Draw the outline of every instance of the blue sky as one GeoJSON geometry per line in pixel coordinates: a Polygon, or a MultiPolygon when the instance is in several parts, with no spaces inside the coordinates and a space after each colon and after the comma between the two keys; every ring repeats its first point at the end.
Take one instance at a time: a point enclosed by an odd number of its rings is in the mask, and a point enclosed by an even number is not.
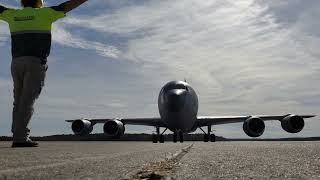
{"type": "MultiPolygon", "coordinates": [[[[291,113],[302,114],[318,114],[320,102],[320,55],[319,51],[320,41],[320,23],[317,18],[320,14],[320,2],[299,0],[283,1],[241,0],[237,1],[227,0],[204,1],[194,0],[164,0],[160,1],[152,0],[89,0],[82,6],[54,24],[53,31],[53,42],[45,88],[36,104],[36,111],[30,125],[33,135],[45,135],[71,133],[70,125],[63,120],[84,117],[100,118],[125,117],[158,117],[157,97],[161,87],[168,81],[186,78],[198,93],[200,103],[199,115],[231,115],[270,114],[274,115],[291,113]]],[[[10,38],[8,28],[4,22],[0,22],[0,135],[10,135],[12,100],[12,83],[10,73],[10,38]]],[[[305,129],[299,135],[290,135],[282,130],[279,122],[267,122],[264,137],[320,136],[320,124],[318,118],[306,121],[305,129]]],[[[216,134],[228,137],[246,137],[242,129],[242,123],[230,125],[215,126],[216,134]]],[[[153,132],[153,128],[134,126],[127,128],[129,132],[153,132]]],[[[2,5],[19,8],[18,1],[0,0],[2,5]]],[[[45,1],[46,5],[50,6],[61,2],[45,1]]],[[[95,126],[95,132],[102,132],[102,126],[95,126]]]]}

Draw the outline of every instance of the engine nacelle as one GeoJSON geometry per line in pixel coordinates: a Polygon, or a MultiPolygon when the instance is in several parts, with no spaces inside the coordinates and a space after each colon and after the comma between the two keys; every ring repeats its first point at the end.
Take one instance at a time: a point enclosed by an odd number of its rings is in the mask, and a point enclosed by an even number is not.
{"type": "Polygon", "coordinates": [[[73,122],[71,127],[73,132],[75,133],[73,134],[80,135],[86,135],[90,134],[93,130],[93,126],[91,122],[87,120],[77,120],[73,122]]]}
{"type": "Polygon", "coordinates": [[[107,121],[104,125],[103,129],[105,134],[111,136],[120,136],[124,135],[125,130],[125,126],[124,125],[121,121],[117,120],[109,120],[111,121],[107,121]]]}
{"type": "Polygon", "coordinates": [[[248,136],[253,137],[257,137],[261,136],[264,132],[265,128],[265,124],[263,120],[257,117],[252,117],[244,121],[243,128],[244,131],[248,136]]]}
{"type": "Polygon", "coordinates": [[[301,116],[295,115],[289,115],[287,116],[283,119],[281,121],[281,125],[284,130],[290,133],[297,133],[301,131],[304,127],[304,120],[301,116]]]}

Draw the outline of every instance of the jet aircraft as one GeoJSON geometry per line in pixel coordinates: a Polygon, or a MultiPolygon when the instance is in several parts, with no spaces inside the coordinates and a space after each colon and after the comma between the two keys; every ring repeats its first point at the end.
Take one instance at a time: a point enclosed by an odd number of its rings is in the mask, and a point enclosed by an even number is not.
{"type": "Polygon", "coordinates": [[[284,130],[290,133],[297,133],[301,131],[305,124],[304,119],[315,117],[315,115],[302,115],[288,114],[275,116],[273,115],[259,115],[237,116],[198,116],[198,98],[194,89],[185,81],[171,81],[164,86],[161,90],[158,97],[158,106],[160,117],[152,118],[117,118],[95,119],[87,119],[85,118],[65,121],[72,123],[71,127],[73,132],[77,135],[87,135],[91,133],[95,124],[102,123],[104,124],[103,129],[105,134],[109,136],[115,136],[119,137],[125,134],[125,125],[137,125],[152,126],[156,128],[156,133],[152,135],[152,141],[155,143],[159,142],[164,143],[164,132],[168,129],[173,132],[173,143],[178,141],[183,142],[183,134],[194,132],[199,128],[204,134],[203,138],[204,142],[215,142],[216,137],[214,133],[212,133],[211,126],[216,125],[234,123],[243,122],[243,129],[246,134],[251,137],[259,137],[264,133],[265,127],[264,121],[277,120],[281,122],[281,125],[284,130]],[[203,127],[208,127],[206,132],[203,127]],[[161,133],[160,128],[165,128],[161,133]]]}

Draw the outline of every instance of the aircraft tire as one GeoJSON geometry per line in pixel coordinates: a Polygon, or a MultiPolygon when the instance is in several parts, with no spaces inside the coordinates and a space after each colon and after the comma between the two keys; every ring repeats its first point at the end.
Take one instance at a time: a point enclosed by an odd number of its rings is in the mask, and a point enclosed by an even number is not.
{"type": "Polygon", "coordinates": [[[183,143],[184,141],[184,137],[182,132],[180,130],[179,134],[180,138],[180,143],[183,143]]]}
{"type": "Polygon", "coordinates": [[[178,133],[174,132],[173,137],[173,142],[176,143],[177,143],[177,134],[178,133]]]}
{"type": "Polygon", "coordinates": [[[204,135],[204,142],[209,142],[209,135],[205,134],[204,135]]]}
{"type": "Polygon", "coordinates": [[[159,141],[160,143],[164,143],[164,135],[160,135],[159,137],[159,141]]]}
{"type": "Polygon", "coordinates": [[[152,137],[152,142],[154,143],[158,143],[158,138],[156,134],[153,134],[152,137]]]}
{"type": "Polygon", "coordinates": [[[211,134],[210,137],[210,141],[212,142],[216,142],[216,138],[215,134],[211,134]]]}

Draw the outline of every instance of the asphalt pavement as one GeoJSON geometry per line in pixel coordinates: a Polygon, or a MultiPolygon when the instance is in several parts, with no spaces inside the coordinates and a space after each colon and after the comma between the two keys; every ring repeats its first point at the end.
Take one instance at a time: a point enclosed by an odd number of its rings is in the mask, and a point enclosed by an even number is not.
{"type": "Polygon", "coordinates": [[[197,143],[193,146],[191,151],[184,156],[179,163],[172,176],[177,179],[300,179],[320,179],[320,142],[316,142],[311,142],[219,142],[213,145],[209,145],[204,143],[197,143]]]}
{"type": "Polygon", "coordinates": [[[221,142],[211,143],[197,142],[177,143],[167,142],[163,144],[154,144],[150,142],[105,142],[40,142],[40,147],[36,148],[10,148],[10,142],[0,142],[0,179],[118,179],[143,179],[154,178],[177,179],[320,179],[320,142],[221,142]]]}

